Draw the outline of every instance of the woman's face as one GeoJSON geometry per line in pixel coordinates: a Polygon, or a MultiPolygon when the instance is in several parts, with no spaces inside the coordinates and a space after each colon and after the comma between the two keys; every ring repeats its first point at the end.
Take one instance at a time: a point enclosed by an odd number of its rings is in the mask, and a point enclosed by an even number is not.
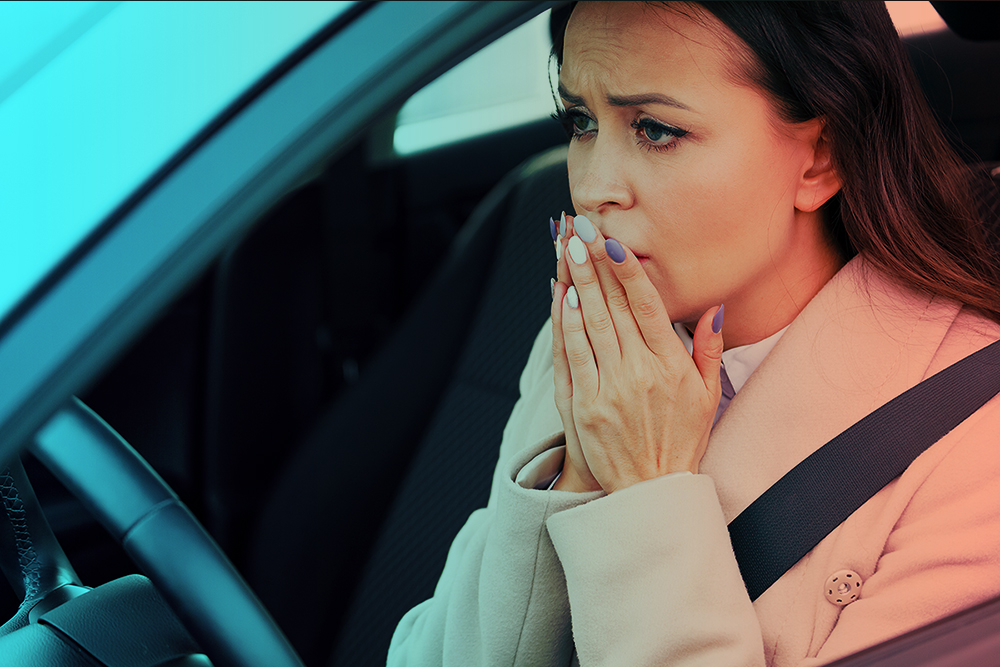
{"type": "Polygon", "coordinates": [[[567,26],[559,89],[574,132],[569,151],[569,181],[577,214],[585,214],[609,237],[616,238],[634,251],[661,295],[673,322],[695,323],[709,307],[725,302],[727,347],[756,341],[785,326],[841,265],[823,235],[818,211],[802,211],[802,179],[808,180],[821,127],[818,121],[792,126],[776,120],[768,100],[754,88],[733,82],[735,36],[709,14],[703,18],[719,28],[715,30],[674,12],[645,3],[585,2],[576,7],[567,26]]]}

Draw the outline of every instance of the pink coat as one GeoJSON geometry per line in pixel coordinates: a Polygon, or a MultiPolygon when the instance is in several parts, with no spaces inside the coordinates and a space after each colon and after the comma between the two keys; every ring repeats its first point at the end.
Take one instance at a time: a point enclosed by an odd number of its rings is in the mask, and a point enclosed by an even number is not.
{"type": "MultiPolygon", "coordinates": [[[[532,485],[560,464],[559,420],[552,403],[551,333],[547,325],[539,336],[521,381],[521,396],[506,429],[488,507],[474,513],[456,538],[434,597],[410,611],[399,624],[390,649],[389,665],[695,665],[819,665],[1000,594],[1000,399],[995,399],[921,455],[904,474],[874,496],[753,603],[748,599],[730,546],[726,524],[787,471],[854,422],[928,376],[1000,337],[1000,328],[951,302],[910,292],[881,278],[857,259],[848,264],[807,305],[743,387],[715,427],[699,475],[679,474],[644,482],[610,496],[534,490],[532,485]],[[859,596],[844,607],[827,599],[829,578],[844,571],[863,581],[859,596]]],[[[865,470],[834,471],[846,487],[865,470]]]]}

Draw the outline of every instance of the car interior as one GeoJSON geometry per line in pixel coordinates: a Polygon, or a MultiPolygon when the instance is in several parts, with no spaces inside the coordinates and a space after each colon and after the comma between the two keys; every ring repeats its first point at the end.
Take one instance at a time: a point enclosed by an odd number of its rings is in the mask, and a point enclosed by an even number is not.
{"type": "MultiPolygon", "coordinates": [[[[397,109],[370,123],[368,133],[281,199],[247,234],[229,247],[79,398],[118,431],[172,487],[230,557],[309,667],[383,666],[391,634],[402,614],[432,594],[451,541],[471,512],[485,504],[504,424],[518,396],[518,378],[534,337],[548,319],[553,256],[547,218],[573,209],[566,177],[566,135],[555,120],[545,119],[404,156],[391,149],[397,109]]],[[[1000,238],[1000,23],[985,21],[971,3],[934,3],[950,28],[904,37],[904,43],[929,102],[970,169],[969,187],[977,196],[992,239],[1000,238]]],[[[136,571],[121,548],[39,461],[27,456],[23,462],[53,530],[83,582],[93,586],[136,571]]],[[[551,30],[562,29],[570,6],[552,11],[551,30]]],[[[20,601],[12,589],[0,609],[13,617],[20,601]]]]}

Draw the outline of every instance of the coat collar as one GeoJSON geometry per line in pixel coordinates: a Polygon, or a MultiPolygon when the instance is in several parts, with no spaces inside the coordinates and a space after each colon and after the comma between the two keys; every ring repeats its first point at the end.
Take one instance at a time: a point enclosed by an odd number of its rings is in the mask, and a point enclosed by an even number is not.
{"type": "MultiPolygon", "coordinates": [[[[772,484],[819,447],[875,409],[925,378],[936,352],[960,309],[957,303],[913,292],[891,282],[857,257],[837,273],[805,307],[734,399],[714,429],[700,471],[713,477],[727,522],[735,517],[772,484]]],[[[843,471],[847,479],[854,471],[843,471]]]]}

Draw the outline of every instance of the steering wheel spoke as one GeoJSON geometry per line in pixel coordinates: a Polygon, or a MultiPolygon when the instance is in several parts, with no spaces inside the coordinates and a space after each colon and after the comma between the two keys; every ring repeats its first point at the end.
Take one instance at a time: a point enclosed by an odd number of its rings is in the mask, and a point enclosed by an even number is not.
{"type": "MultiPolygon", "coordinates": [[[[117,539],[155,587],[168,606],[216,667],[303,667],[300,660],[276,624],[211,537],[155,471],[115,431],[75,397],[36,434],[32,452],[117,539]]],[[[17,620],[10,633],[28,624],[26,605],[31,608],[54,590],[66,589],[69,600],[80,583],[39,508],[18,460],[9,468],[8,479],[0,475],[0,488],[8,512],[18,553],[0,562],[6,574],[25,595],[20,611],[4,628],[17,620]],[[17,522],[18,512],[30,513],[30,521],[17,522]]],[[[81,603],[100,589],[60,607],[45,604],[47,616],[81,603]]]]}

